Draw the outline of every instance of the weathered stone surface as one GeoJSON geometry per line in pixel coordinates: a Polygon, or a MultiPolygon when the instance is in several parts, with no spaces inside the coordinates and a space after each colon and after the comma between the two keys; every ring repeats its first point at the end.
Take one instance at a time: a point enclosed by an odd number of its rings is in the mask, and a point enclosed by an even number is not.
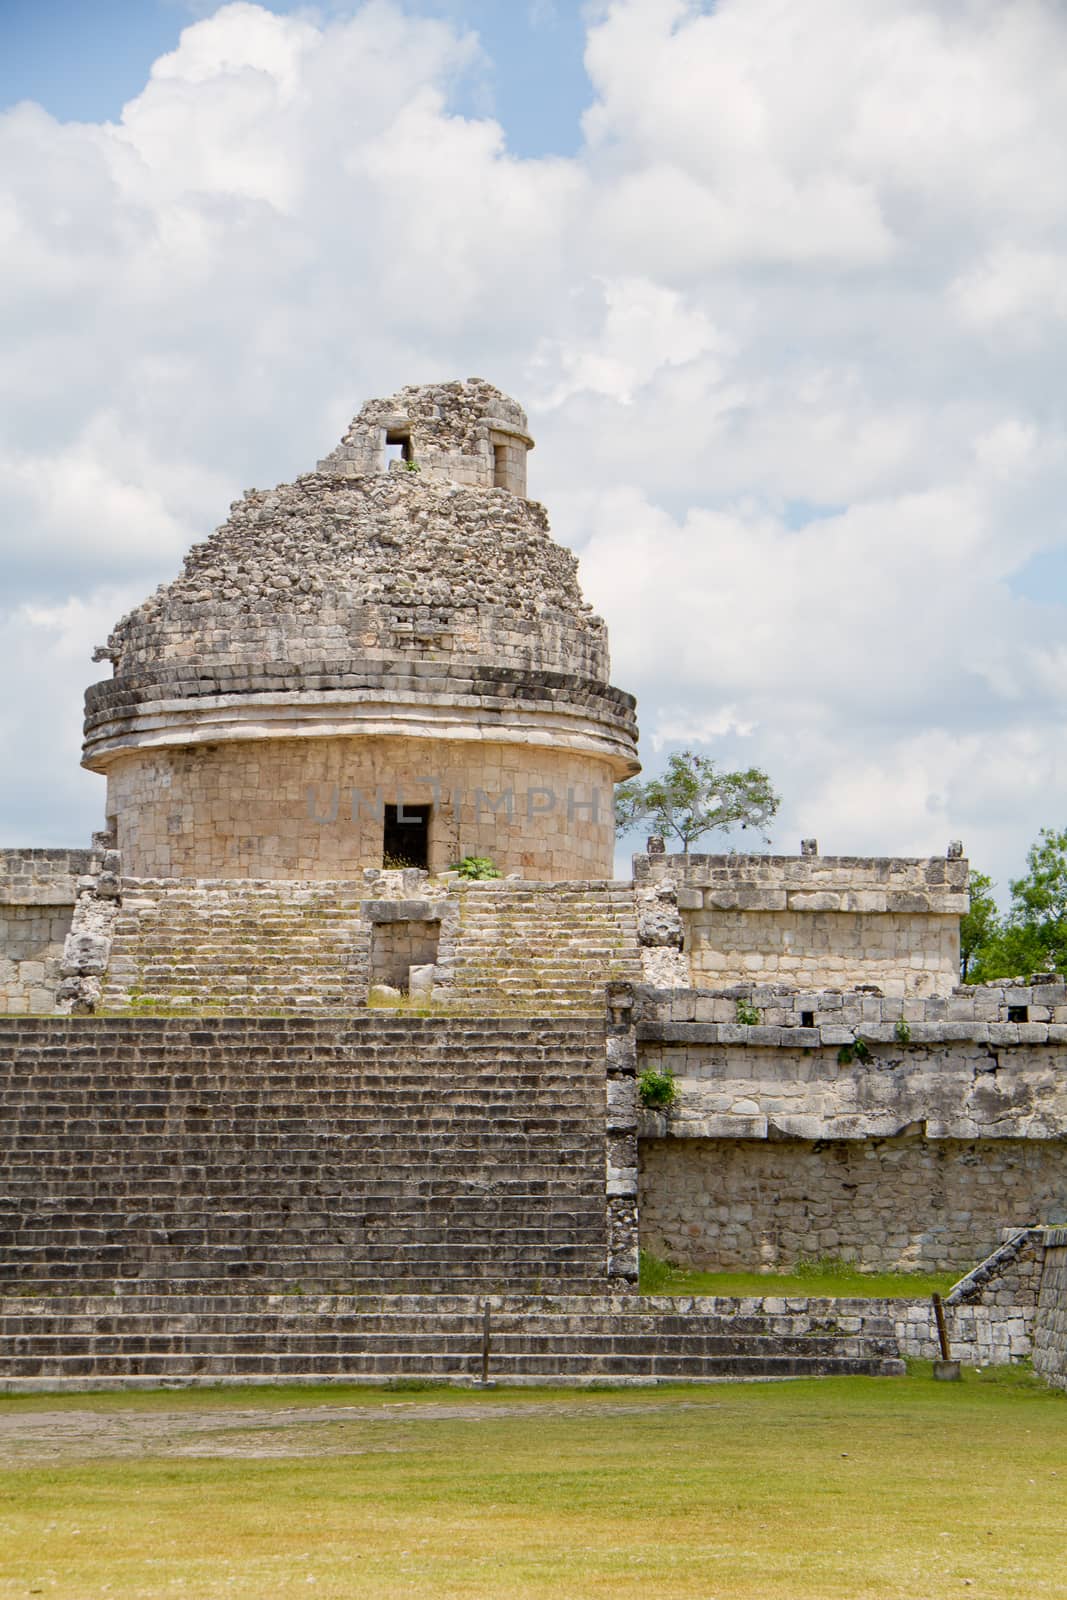
{"type": "Polygon", "coordinates": [[[610,875],[613,855],[612,786],[636,769],[634,701],[609,685],[606,630],[579,592],[574,554],[551,541],[545,509],[525,497],[526,426],[519,407],[481,380],[405,391],[365,407],[343,444],[317,471],[270,491],[250,491],[211,538],[192,548],[181,575],[121,620],[101,652],[116,674],[86,695],[85,764],[109,775],[108,806],[128,873],[151,876],[337,879],[383,863],[383,805],[433,804],[426,860],[439,871],[463,854],[490,855],[504,870],[543,880],[610,875]],[[386,471],[389,438],[407,442],[412,460],[386,471]]]}
{"type": "Polygon", "coordinates": [[[643,1245],[657,1255],[705,1269],[785,1269],[806,1258],[844,1257],[869,1270],[967,1271],[987,1252],[995,1249],[1004,1226],[1025,1227],[1061,1207],[1067,1152],[1063,1141],[973,1139],[935,1142],[915,1135],[830,1142],[790,1136],[781,1140],[730,1134],[728,1116],[708,1120],[698,1139],[642,1138],[639,1202],[643,1245]]]}
{"type": "Polygon", "coordinates": [[[1067,1389],[1067,1227],[1045,1229],[1044,1236],[1045,1257],[1037,1311],[1034,1319],[1033,1360],[1035,1370],[1058,1388],[1067,1389]]]}
{"type": "Polygon", "coordinates": [[[725,855],[635,856],[634,871],[640,894],[672,886],[676,893],[692,981],[704,985],[738,982],[784,982],[801,989],[846,988],[869,982],[896,996],[932,995],[950,988],[959,972],[958,918],[967,910],[967,863],[962,860],[830,857],[805,853],[798,857],[725,855]]]}
{"type": "MultiPolygon", "coordinates": [[[[110,1292],[121,1280],[152,1309],[152,1297],[178,1293],[311,1290],[465,1293],[547,1287],[585,1292],[605,1287],[608,1244],[604,1117],[604,1028],[595,1020],[414,1018],[382,1012],[353,1017],[0,1019],[0,1092],[8,1112],[0,1124],[4,1206],[0,1288],[110,1292]]],[[[634,1164],[611,1175],[631,1197],[636,1184],[636,1142],[622,1141],[634,1164]]]]}

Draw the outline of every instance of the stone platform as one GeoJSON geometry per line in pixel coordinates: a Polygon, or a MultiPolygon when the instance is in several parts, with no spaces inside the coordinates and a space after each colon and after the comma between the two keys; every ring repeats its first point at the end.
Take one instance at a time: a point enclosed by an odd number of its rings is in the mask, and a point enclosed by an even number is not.
{"type": "Polygon", "coordinates": [[[405,1378],[464,1384],[488,1381],[504,1385],[603,1383],[636,1384],[856,1374],[887,1376],[903,1373],[893,1321],[882,1303],[832,1300],[786,1303],[725,1299],[674,1300],[638,1297],[308,1296],[214,1295],[0,1298],[0,1391],[270,1383],[382,1383],[405,1378]],[[489,1313],[488,1352],[485,1347],[486,1307],[489,1313]]]}

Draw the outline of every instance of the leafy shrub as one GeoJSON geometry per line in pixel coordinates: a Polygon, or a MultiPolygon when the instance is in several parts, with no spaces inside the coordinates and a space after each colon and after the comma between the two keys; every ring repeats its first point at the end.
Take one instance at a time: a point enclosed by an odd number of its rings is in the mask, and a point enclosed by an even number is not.
{"type": "Polygon", "coordinates": [[[491,858],[475,856],[466,856],[458,862],[453,864],[452,870],[457,871],[462,878],[476,880],[499,879],[502,875],[491,858]]]}
{"type": "Polygon", "coordinates": [[[737,1024],[748,1026],[754,1026],[759,1024],[761,1020],[761,1014],[759,1009],[749,1002],[739,999],[736,1004],[736,1020],[737,1024]]]}
{"type": "Polygon", "coordinates": [[[649,1067],[638,1078],[638,1094],[642,1105],[649,1109],[667,1110],[674,1104],[677,1097],[677,1087],[673,1076],[670,1072],[662,1073],[649,1067]]]}

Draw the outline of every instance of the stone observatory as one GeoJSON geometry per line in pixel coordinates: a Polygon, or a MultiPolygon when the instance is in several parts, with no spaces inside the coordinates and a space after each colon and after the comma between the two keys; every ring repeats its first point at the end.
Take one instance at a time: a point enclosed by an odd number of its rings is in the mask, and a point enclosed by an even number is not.
{"type": "Polygon", "coordinates": [[[406,389],[364,406],[335,450],[292,484],[247,492],[213,536],[190,550],[181,574],[121,620],[95,658],[111,660],[114,676],[87,690],[83,765],[107,776],[107,817],[129,875],[160,878],[343,879],[373,867],[420,867],[437,873],[464,856],[489,856],[503,872],[541,881],[610,878],[613,858],[613,784],[637,771],[635,700],[610,684],[607,631],[578,588],[576,557],[551,539],[545,508],[526,497],[526,457],[533,444],[522,408],[482,379],[406,389]]]}

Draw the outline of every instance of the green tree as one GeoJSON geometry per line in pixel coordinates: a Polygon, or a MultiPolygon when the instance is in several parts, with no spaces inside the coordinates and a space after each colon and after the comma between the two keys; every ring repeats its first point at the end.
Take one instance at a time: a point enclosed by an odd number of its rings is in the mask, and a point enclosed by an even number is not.
{"type": "Polygon", "coordinates": [[[1028,853],[1028,875],[1011,883],[1013,915],[1018,914],[1021,919],[1042,929],[1053,943],[1067,920],[1067,829],[1059,832],[1044,827],[1028,853]]]}
{"type": "Polygon", "coordinates": [[[1015,924],[1006,919],[985,944],[978,948],[969,964],[965,980],[969,984],[983,984],[1010,977],[1028,977],[1037,971],[1052,970],[1052,965],[1036,931],[1032,926],[1015,924]]]}
{"type": "Polygon", "coordinates": [[[970,910],[960,921],[960,946],[961,978],[962,982],[977,981],[970,977],[971,970],[983,952],[1001,932],[1001,916],[992,892],[995,886],[990,876],[973,870],[970,875],[970,910]]]}
{"type": "Polygon", "coordinates": [[[1028,853],[1026,875],[1010,883],[1012,900],[1008,914],[1001,919],[992,900],[990,880],[982,873],[971,874],[972,910],[961,922],[961,972],[967,983],[990,982],[1002,977],[1029,976],[1038,971],[1067,972],[1067,830],[1043,829],[1028,853]]]}
{"type": "Polygon", "coordinates": [[[755,767],[733,773],[721,770],[714,761],[687,751],[669,756],[665,773],[648,781],[630,780],[616,789],[616,833],[625,834],[644,821],[657,833],[679,840],[686,854],[697,840],[710,831],[754,828],[769,843],[766,827],[778,810],[780,800],[766,774],[755,767]]]}

